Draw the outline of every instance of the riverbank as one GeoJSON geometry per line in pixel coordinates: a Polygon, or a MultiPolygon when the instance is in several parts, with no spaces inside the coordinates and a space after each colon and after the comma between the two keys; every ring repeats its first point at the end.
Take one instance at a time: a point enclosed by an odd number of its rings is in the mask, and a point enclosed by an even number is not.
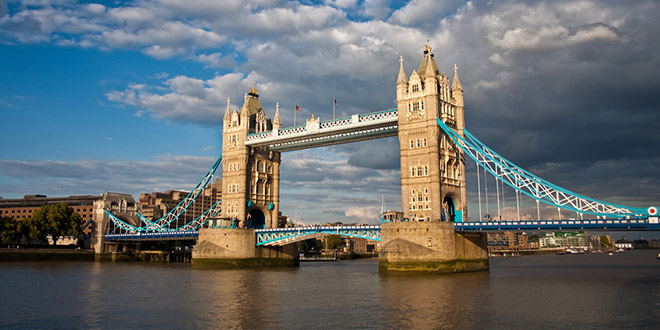
{"type": "Polygon", "coordinates": [[[93,250],[67,249],[39,249],[13,248],[2,248],[0,251],[0,262],[21,261],[95,261],[95,254],[93,250]]]}

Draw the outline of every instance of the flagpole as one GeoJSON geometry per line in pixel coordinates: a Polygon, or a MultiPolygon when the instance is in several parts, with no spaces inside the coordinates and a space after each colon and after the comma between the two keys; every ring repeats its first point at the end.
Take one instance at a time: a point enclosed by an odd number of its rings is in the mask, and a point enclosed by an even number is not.
{"type": "Polygon", "coordinates": [[[294,123],[293,127],[295,128],[296,124],[296,114],[298,110],[297,111],[297,107],[298,106],[294,107],[294,123]]]}
{"type": "Polygon", "coordinates": [[[336,102],[335,95],[333,95],[333,102],[332,100],[333,108],[333,121],[335,121],[335,108],[336,102]]]}

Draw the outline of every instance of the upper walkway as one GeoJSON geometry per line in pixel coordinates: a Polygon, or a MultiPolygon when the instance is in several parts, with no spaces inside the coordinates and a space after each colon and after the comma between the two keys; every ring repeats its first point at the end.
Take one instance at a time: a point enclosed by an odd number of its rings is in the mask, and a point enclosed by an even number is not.
{"type": "Polygon", "coordinates": [[[343,118],[330,121],[308,120],[307,124],[284,129],[277,129],[267,132],[252,134],[248,135],[245,145],[253,147],[268,146],[270,150],[283,152],[332,145],[373,139],[398,135],[398,113],[397,108],[365,114],[358,114],[343,118]]]}

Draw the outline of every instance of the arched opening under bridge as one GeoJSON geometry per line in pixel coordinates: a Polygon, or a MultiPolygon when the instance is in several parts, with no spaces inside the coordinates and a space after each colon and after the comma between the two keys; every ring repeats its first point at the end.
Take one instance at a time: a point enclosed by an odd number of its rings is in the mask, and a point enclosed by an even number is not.
{"type": "Polygon", "coordinates": [[[247,228],[260,229],[266,228],[265,227],[266,222],[265,215],[261,210],[257,208],[254,208],[249,211],[248,215],[247,228]]]}
{"type": "MultiPolygon", "coordinates": [[[[447,221],[454,222],[457,220],[456,215],[455,205],[453,199],[450,195],[445,196],[445,197],[443,201],[442,214],[442,221],[447,221]]],[[[457,221],[461,222],[460,220],[457,221]]]]}

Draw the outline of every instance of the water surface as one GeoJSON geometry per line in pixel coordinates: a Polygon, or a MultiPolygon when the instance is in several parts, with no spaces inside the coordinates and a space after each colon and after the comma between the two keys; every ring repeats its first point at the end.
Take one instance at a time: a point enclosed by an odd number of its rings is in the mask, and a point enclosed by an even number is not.
{"type": "Polygon", "coordinates": [[[613,255],[554,255],[491,259],[491,271],[440,276],[383,276],[378,274],[377,260],[306,263],[292,269],[222,270],[195,270],[184,264],[54,262],[0,262],[0,329],[114,329],[119,328],[200,329],[364,329],[572,329],[619,328],[656,329],[660,323],[660,260],[656,260],[657,250],[640,250],[613,255]]]}

